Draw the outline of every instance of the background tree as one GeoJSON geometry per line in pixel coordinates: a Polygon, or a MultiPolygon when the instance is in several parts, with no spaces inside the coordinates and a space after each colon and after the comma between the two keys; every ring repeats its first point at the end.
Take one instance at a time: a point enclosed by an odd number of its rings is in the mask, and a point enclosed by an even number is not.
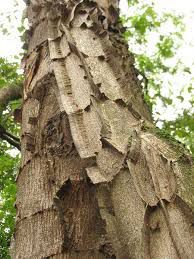
{"type": "Polygon", "coordinates": [[[153,116],[158,125],[187,145],[191,152],[194,151],[193,147],[194,132],[192,127],[194,114],[193,107],[193,82],[192,67],[189,67],[181,58],[179,54],[179,48],[185,43],[184,35],[185,31],[184,16],[165,12],[158,12],[154,2],[150,1],[143,1],[136,0],[132,1],[128,1],[129,8],[124,16],[122,16],[122,20],[126,27],[125,37],[129,43],[129,50],[135,53],[136,65],[140,73],[140,77],[144,91],[144,97],[153,113],[153,116]],[[176,115],[173,120],[167,117],[162,114],[168,114],[173,110],[176,115]],[[181,88],[179,82],[181,78],[176,75],[180,75],[185,79],[181,79],[181,88]],[[183,107],[179,109],[177,107],[183,107]]]}
{"type": "Polygon", "coordinates": [[[19,124],[15,122],[13,118],[14,110],[16,114],[19,107],[21,104],[21,93],[22,91],[21,86],[22,76],[18,74],[18,67],[17,63],[10,63],[1,57],[0,62],[0,136],[1,140],[0,145],[0,259],[9,258],[8,248],[9,248],[11,236],[12,236],[14,228],[15,214],[15,210],[14,206],[16,190],[15,181],[16,174],[19,168],[19,156],[17,153],[16,149],[20,148],[19,139],[19,134],[20,128],[19,124]],[[17,148],[13,149],[14,145],[17,148]]]}

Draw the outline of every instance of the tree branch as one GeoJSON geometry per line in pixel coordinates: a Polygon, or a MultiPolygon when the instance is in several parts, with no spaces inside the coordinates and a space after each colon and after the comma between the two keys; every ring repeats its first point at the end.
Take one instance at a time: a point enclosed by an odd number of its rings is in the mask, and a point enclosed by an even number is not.
{"type": "Polygon", "coordinates": [[[14,136],[10,133],[7,132],[5,128],[0,125],[0,138],[7,141],[9,144],[15,147],[19,150],[21,151],[21,147],[20,145],[19,138],[18,138],[14,136]]]}
{"type": "Polygon", "coordinates": [[[20,142],[20,139],[17,137],[6,131],[6,135],[16,141],[16,142],[20,142]]]}
{"type": "Polygon", "coordinates": [[[10,86],[3,88],[0,89],[0,112],[2,112],[8,104],[10,101],[20,99],[22,96],[22,89],[21,85],[17,85],[19,86],[10,86]]]}

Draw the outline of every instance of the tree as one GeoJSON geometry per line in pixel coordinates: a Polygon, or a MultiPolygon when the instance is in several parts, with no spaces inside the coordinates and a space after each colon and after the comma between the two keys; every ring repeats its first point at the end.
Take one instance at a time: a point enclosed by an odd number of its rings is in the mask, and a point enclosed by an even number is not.
{"type": "Polygon", "coordinates": [[[22,124],[21,142],[22,158],[21,167],[17,177],[17,209],[15,239],[12,243],[13,258],[193,258],[193,201],[192,162],[190,157],[181,145],[159,130],[154,127],[150,113],[143,99],[141,86],[138,80],[133,58],[128,52],[128,47],[121,34],[122,28],[118,22],[118,2],[102,0],[98,1],[80,0],[82,1],[34,1],[28,2],[27,13],[31,27],[27,34],[28,46],[25,62],[25,79],[23,93],[22,124]]]}
{"type": "Polygon", "coordinates": [[[125,37],[129,43],[129,49],[134,54],[137,67],[140,73],[141,83],[143,87],[144,98],[152,111],[153,117],[157,124],[186,145],[192,153],[194,152],[193,139],[194,139],[192,127],[194,123],[193,105],[193,81],[192,68],[185,64],[183,60],[178,57],[181,48],[185,43],[185,35],[186,28],[183,15],[177,15],[167,12],[162,13],[157,12],[156,3],[150,0],[147,1],[131,0],[128,3],[129,8],[126,12],[125,16],[121,16],[122,21],[127,28],[124,33],[125,37]],[[177,110],[176,108],[181,106],[185,108],[180,109],[173,121],[168,118],[170,116],[162,116],[162,114],[167,114],[171,110],[177,110]],[[183,78],[180,88],[176,82],[183,78]],[[155,38],[155,44],[152,43],[155,38]],[[186,100],[188,95],[189,101],[186,100]],[[191,107],[186,109],[188,105],[191,107]]]}
{"type": "Polygon", "coordinates": [[[16,188],[15,183],[15,177],[18,170],[19,159],[19,155],[15,155],[17,154],[16,148],[20,149],[19,138],[19,124],[14,121],[12,116],[14,113],[17,114],[18,109],[21,104],[21,94],[22,90],[21,86],[22,76],[17,74],[18,66],[16,63],[10,63],[4,59],[0,57],[0,140],[1,138],[0,145],[0,258],[5,259],[9,258],[8,248],[10,244],[10,240],[13,233],[15,222],[14,223],[15,213],[15,208],[14,208],[16,188]],[[15,150],[14,151],[13,146],[16,146],[15,150]]]}

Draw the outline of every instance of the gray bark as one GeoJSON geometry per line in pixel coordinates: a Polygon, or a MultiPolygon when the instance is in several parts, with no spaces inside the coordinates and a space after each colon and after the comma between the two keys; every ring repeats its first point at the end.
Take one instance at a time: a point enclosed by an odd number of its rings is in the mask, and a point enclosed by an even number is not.
{"type": "Polygon", "coordinates": [[[158,259],[193,258],[194,249],[193,188],[191,162],[189,155],[177,145],[163,139],[155,132],[150,113],[143,99],[140,85],[138,81],[133,58],[128,52],[128,47],[122,37],[121,28],[117,21],[117,1],[58,1],[40,0],[31,2],[27,9],[28,18],[31,25],[28,42],[28,51],[25,63],[25,76],[22,127],[22,164],[17,179],[17,212],[15,240],[12,250],[12,258],[49,258],[62,259],[77,258],[84,259],[119,258],[149,258],[158,259]]]}

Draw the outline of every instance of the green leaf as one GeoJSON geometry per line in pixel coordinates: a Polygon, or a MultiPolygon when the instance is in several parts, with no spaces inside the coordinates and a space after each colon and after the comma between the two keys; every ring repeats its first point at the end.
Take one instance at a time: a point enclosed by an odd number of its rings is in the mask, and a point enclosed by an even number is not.
{"type": "Polygon", "coordinates": [[[184,100],[183,96],[177,96],[176,98],[180,100],[181,100],[182,103],[184,100]]]}

